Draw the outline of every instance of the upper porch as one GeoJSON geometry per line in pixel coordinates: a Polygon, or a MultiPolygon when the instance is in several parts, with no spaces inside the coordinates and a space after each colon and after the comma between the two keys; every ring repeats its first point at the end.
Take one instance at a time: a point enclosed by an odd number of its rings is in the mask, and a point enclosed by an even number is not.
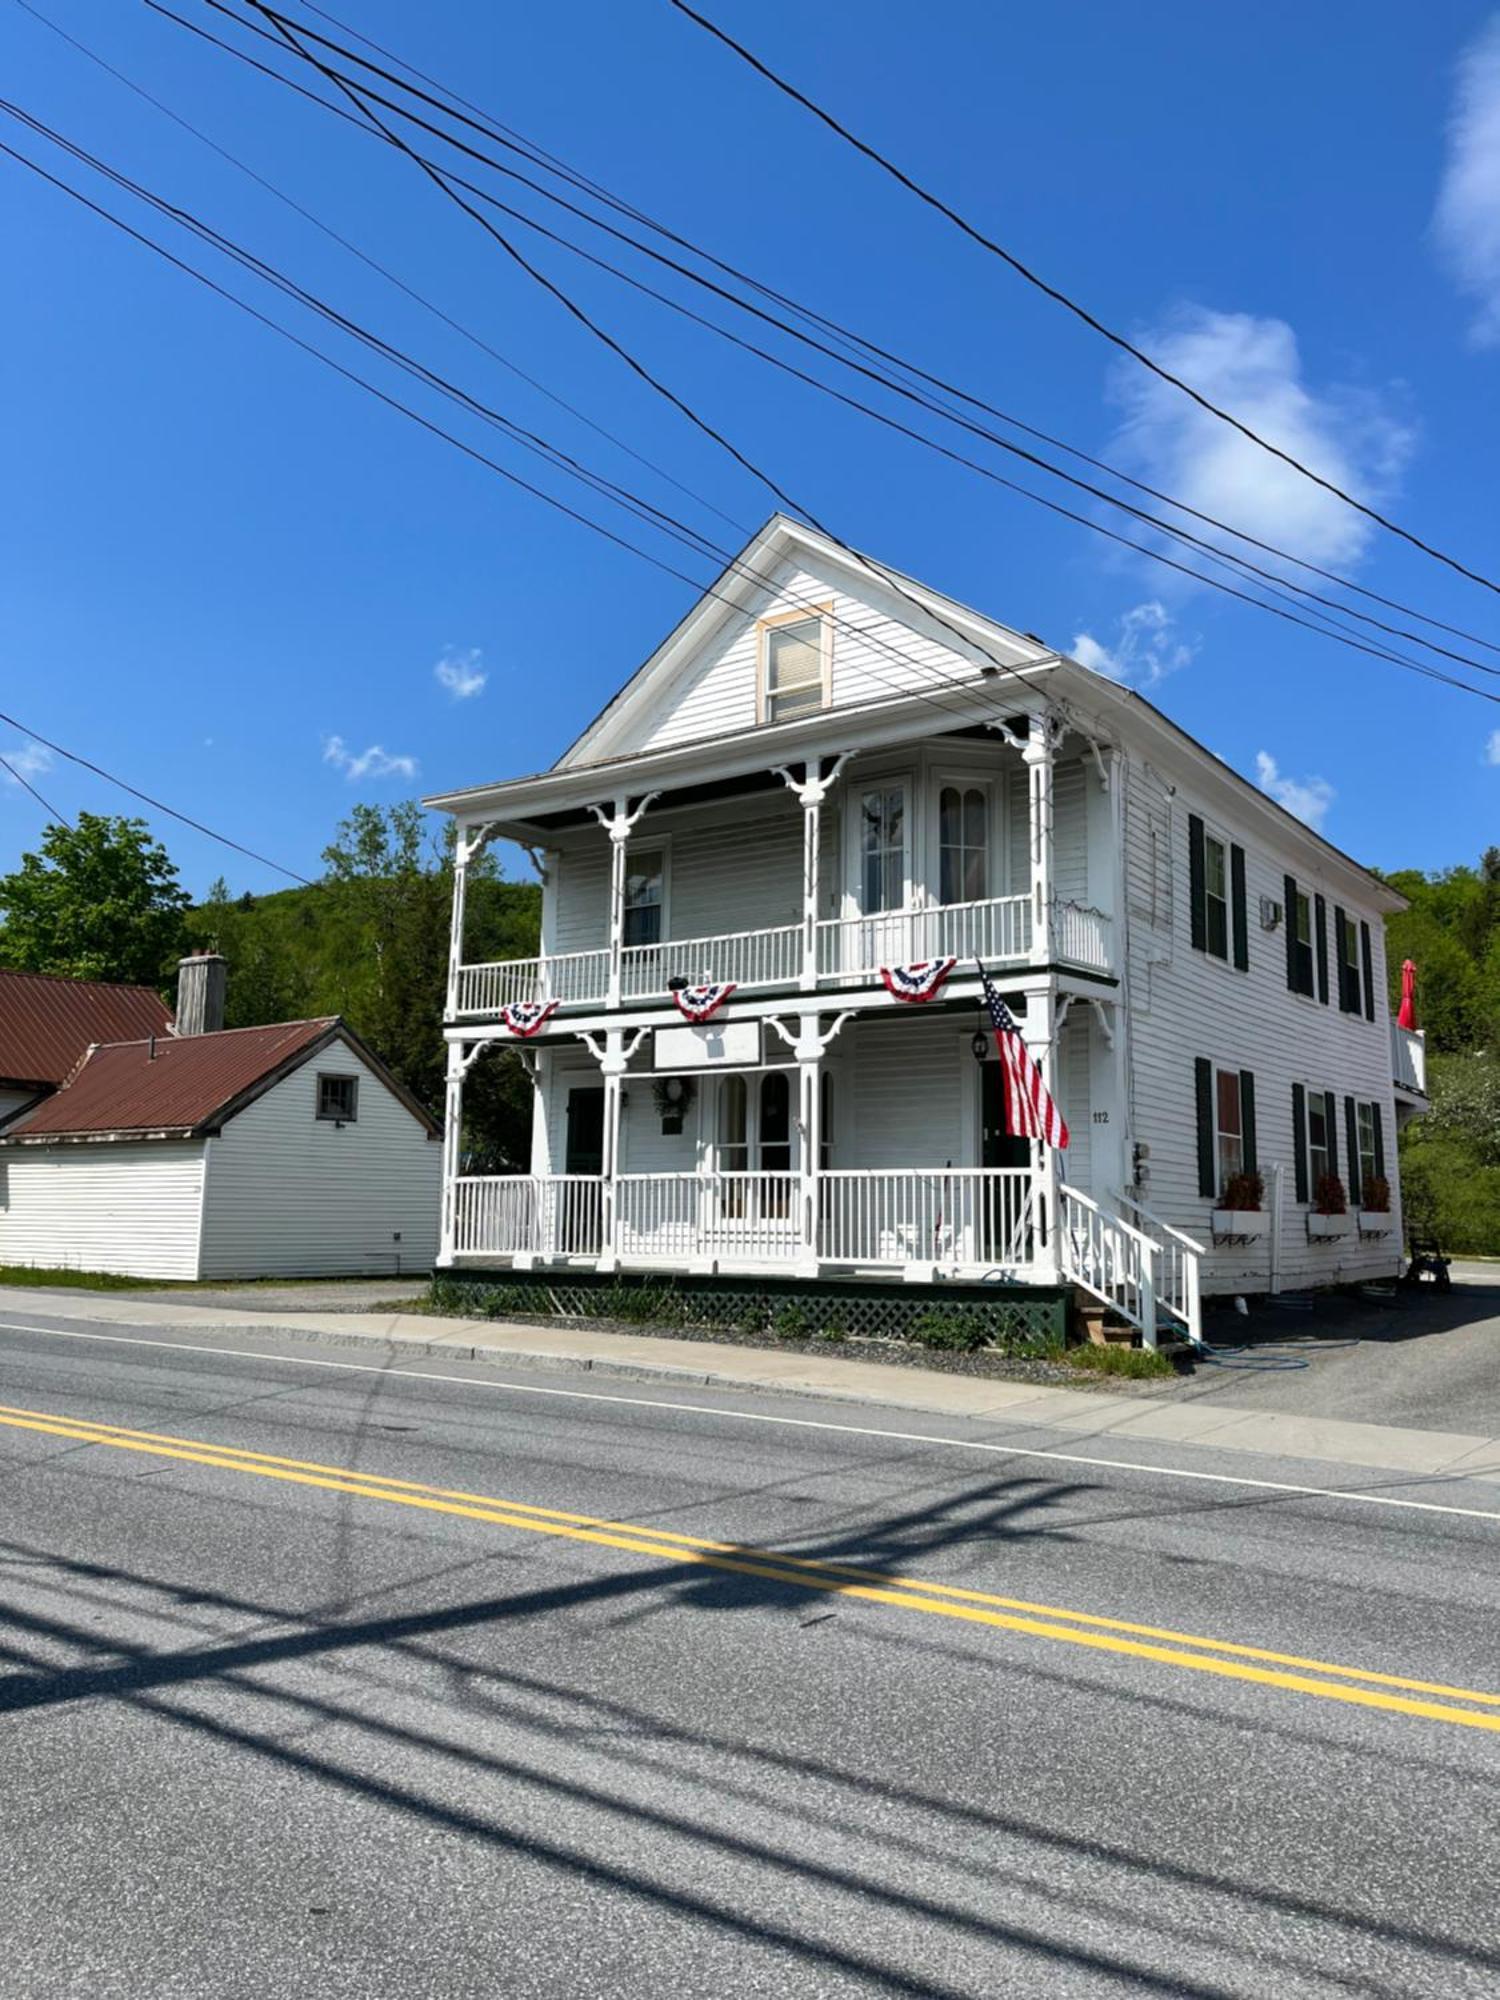
{"type": "Polygon", "coordinates": [[[822,992],[846,1005],[885,1000],[881,969],[949,956],[999,972],[1058,971],[1109,982],[1116,974],[1120,860],[1110,755],[1041,714],[935,734],[809,755],[768,768],[762,758],[703,782],[703,752],[648,790],[618,789],[634,772],[599,773],[602,794],[557,811],[471,822],[461,829],[448,1004],[452,1025],[494,1021],[512,1003],[556,1003],[574,1026],[590,1015],[665,1006],[685,984],[728,982],[748,996],[822,992]],[[544,877],[542,950],[526,959],[471,961],[463,948],[463,869],[494,832],[524,842],[544,877]]]}

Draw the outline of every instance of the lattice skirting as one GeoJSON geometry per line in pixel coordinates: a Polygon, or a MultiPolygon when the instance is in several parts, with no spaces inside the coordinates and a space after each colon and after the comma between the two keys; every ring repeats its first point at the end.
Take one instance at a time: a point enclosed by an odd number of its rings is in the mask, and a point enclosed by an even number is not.
{"type": "Polygon", "coordinates": [[[1067,1326],[1067,1300],[1062,1290],[992,1284],[916,1285],[679,1275],[667,1279],[648,1275],[571,1273],[551,1277],[529,1272],[437,1274],[432,1301],[439,1310],[492,1318],[571,1317],[786,1333],[800,1320],[810,1337],[833,1330],[850,1337],[908,1340],[915,1321],[931,1313],[977,1321],[989,1343],[1013,1353],[1061,1346],[1067,1326]]]}

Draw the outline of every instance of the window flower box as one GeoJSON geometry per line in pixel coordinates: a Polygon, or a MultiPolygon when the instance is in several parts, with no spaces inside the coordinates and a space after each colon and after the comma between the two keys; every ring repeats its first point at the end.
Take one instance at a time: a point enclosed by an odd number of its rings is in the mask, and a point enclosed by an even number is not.
{"type": "Polygon", "coordinates": [[[1354,1232],[1356,1217],[1346,1212],[1338,1214],[1326,1214],[1313,1211],[1307,1215],[1307,1232],[1309,1240],[1333,1239],[1346,1237],[1354,1232]]]}
{"type": "Polygon", "coordinates": [[[1358,1232],[1361,1236],[1379,1237],[1390,1234],[1393,1226],[1392,1217],[1388,1210],[1361,1208],[1355,1212],[1358,1232]]]}
{"type": "Polygon", "coordinates": [[[1269,1234],[1270,1216],[1265,1210],[1216,1208],[1211,1213],[1212,1234],[1216,1240],[1260,1240],[1269,1234]]]}

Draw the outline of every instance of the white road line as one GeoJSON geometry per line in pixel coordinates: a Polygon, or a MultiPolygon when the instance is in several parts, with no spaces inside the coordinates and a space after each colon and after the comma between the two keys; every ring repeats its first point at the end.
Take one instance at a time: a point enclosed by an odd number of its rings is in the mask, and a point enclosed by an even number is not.
{"type": "MultiPolygon", "coordinates": [[[[52,1327],[0,1321],[0,1332],[27,1332],[68,1340],[123,1344],[298,1367],[382,1375],[390,1379],[429,1381],[508,1393],[710,1416],[735,1421],[912,1443],[1005,1457],[1018,1457],[1275,1493],[1500,1523],[1500,1512],[1388,1495],[1159,1465],[1003,1443],[990,1442],[644,1397],[513,1382],[487,1376],[463,1377],[401,1365],[360,1364],[142,1337],[68,1331],[52,1327]]],[[[1462,1479],[1462,1473],[1421,1475],[1437,1484],[1462,1479]]]]}

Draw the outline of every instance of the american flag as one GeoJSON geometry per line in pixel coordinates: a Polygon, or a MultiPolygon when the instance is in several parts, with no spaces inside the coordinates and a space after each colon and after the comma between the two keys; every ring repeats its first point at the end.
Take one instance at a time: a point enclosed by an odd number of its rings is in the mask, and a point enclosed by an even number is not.
{"type": "Polygon", "coordinates": [[[1011,1136],[1038,1140],[1061,1150],[1069,1145],[1069,1129],[1044,1083],[1040,1070],[1026,1046],[1013,1015],[980,964],[979,968],[985,1004],[995,1033],[1003,1080],[1006,1129],[1011,1136]]]}

